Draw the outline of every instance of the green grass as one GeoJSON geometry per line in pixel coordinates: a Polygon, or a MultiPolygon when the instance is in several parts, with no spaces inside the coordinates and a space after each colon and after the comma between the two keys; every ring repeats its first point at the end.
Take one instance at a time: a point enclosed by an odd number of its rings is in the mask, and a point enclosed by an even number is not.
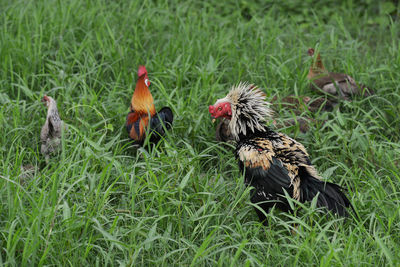
{"type": "MultiPolygon", "coordinates": [[[[298,266],[353,266],[378,265],[399,266],[400,228],[400,24],[397,16],[381,14],[391,6],[360,6],[354,3],[297,6],[295,0],[286,5],[258,4],[250,2],[194,1],[179,3],[164,1],[79,1],[0,1],[0,6],[0,260],[0,265],[54,265],[199,266],[298,266]],[[208,106],[226,94],[232,84],[247,80],[263,87],[268,96],[311,95],[306,77],[310,61],[306,54],[308,47],[318,47],[328,69],[347,73],[377,91],[375,96],[342,104],[331,113],[306,115],[327,121],[322,125],[318,122],[309,133],[301,135],[297,129],[283,129],[306,146],[316,167],[326,179],[345,186],[360,219],[322,218],[311,205],[305,205],[296,216],[274,210],[268,217],[270,226],[262,227],[249,200],[249,190],[244,187],[231,147],[215,143],[214,128],[208,114],[208,106]],[[174,128],[162,143],[150,150],[131,148],[123,125],[135,84],[138,64],[145,64],[152,82],[151,89],[157,109],[169,105],[175,114],[174,128]],[[46,93],[56,99],[62,117],[69,126],[69,132],[63,141],[63,150],[46,165],[40,153],[39,134],[47,112],[39,99],[46,93]],[[34,165],[37,170],[33,177],[22,180],[21,166],[34,165]]],[[[281,109],[278,114],[284,119],[293,115],[281,109]]]]}

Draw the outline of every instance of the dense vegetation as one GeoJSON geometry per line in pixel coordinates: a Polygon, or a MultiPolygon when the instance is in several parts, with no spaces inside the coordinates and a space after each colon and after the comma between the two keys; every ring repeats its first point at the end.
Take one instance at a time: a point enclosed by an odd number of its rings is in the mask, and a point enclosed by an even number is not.
{"type": "MultiPolygon", "coordinates": [[[[399,7],[391,2],[350,1],[337,4],[333,1],[287,1],[281,4],[247,1],[186,1],[182,4],[171,1],[79,1],[14,1],[0,0],[0,265],[160,265],[201,266],[318,265],[323,266],[398,265],[400,241],[400,38],[399,7]],[[268,228],[261,225],[249,201],[249,189],[245,188],[230,146],[217,144],[207,107],[226,94],[232,84],[247,80],[263,87],[268,97],[292,94],[311,95],[306,77],[311,62],[306,53],[308,47],[318,47],[329,70],[345,72],[375,90],[375,96],[343,103],[330,113],[306,114],[326,123],[316,123],[308,134],[302,134],[295,128],[282,130],[303,143],[323,177],[345,187],[360,219],[351,216],[348,220],[321,217],[312,205],[305,205],[294,216],[274,210],[270,215],[268,228]],[[158,108],[168,104],[175,113],[174,128],[162,143],[152,149],[132,149],[123,126],[136,79],[138,64],[146,64],[152,84],[151,89],[158,108]],[[57,99],[61,116],[69,126],[69,132],[62,142],[63,150],[46,165],[40,153],[39,134],[47,112],[40,100],[45,93],[57,99]],[[34,171],[31,175],[23,171],[29,164],[34,171]]],[[[292,117],[290,112],[281,109],[277,114],[282,118],[292,117]]]]}

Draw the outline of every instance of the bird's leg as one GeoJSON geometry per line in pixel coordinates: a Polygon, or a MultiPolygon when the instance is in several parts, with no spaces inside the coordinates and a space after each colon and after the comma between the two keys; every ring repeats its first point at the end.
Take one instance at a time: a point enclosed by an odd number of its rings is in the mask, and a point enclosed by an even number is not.
{"type": "Polygon", "coordinates": [[[261,223],[265,226],[268,226],[268,220],[266,215],[269,211],[271,207],[270,204],[271,203],[257,203],[257,206],[259,207],[254,207],[257,214],[261,223]]]}
{"type": "Polygon", "coordinates": [[[258,216],[260,221],[264,226],[268,226],[268,221],[264,213],[265,212],[263,212],[258,208],[254,207],[256,208],[254,208],[258,216]]]}

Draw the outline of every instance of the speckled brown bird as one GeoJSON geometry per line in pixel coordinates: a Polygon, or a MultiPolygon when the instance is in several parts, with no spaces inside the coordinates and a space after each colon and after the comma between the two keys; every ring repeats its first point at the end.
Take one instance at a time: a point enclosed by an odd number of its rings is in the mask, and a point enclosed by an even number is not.
{"type": "Polygon", "coordinates": [[[309,56],[313,57],[313,62],[309,70],[307,77],[309,80],[311,89],[319,92],[323,92],[328,95],[333,96],[340,99],[351,100],[355,95],[368,96],[374,94],[374,92],[363,84],[359,84],[350,76],[346,74],[340,73],[336,73],[328,72],[325,68],[322,62],[320,54],[315,55],[315,51],[313,48],[309,48],[308,51],[309,56]]]}
{"type": "Polygon", "coordinates": [[[56,151],[60,149],[62,131],[66,130],[66,126],[61,119],[57,108],[57,104],[55,100],[51,97],[45,95],[41,100],[47,108],[47,114],[45,123],[42,127],[40,135],[41,145],[41,153],[45,158],[48,163],[51,154],[56,151]]]}
{"type": "Polygon", "coordinates": [[[237,142],[235,153],[239,163],[240,170],[245,173],[245,185],[254,187],[251,191],[251,202],[256,204],[265,212],[255,209],[262,223],[266,223],[266,214],[274,205],[284,211],[292,211],[285,194],[285,190],[292,198],[302,202],[310,201],[317,196],[317,207],[324,207],[336,214],[343,216],[348,214],[346,209],[352,205],[349,200],[342,191],[341,187],[333,183],[323,181],[315,168],[311,163],[309,155],[303,145],[285,134],[272,131],[266,124],[272,113],[270,105],[265,99],[265,94],[253,84],[241,83],[232,88],[226,97],[217,100],[215,104],[209,107],[210,114],[215,118],[224,118],[230,121],[229,126],[232,134],[237,142]]]}

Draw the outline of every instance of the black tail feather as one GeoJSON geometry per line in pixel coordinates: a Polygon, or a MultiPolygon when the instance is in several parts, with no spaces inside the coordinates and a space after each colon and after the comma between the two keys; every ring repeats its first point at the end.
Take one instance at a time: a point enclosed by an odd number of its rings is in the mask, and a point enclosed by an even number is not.
{"type": "Polygon", "coordinates": [[[163,107],[160,111],[153,116],[150,121],[150,130],[152,135],[151,136],[150,141],[153,142],[158,142],[160,139],[160,137],[165,135],[165,129],[168,130],[171,128],[173,120],[173,115],[172,110],[168,107],[163,107]]]}
{"type": "Polygon", "coordinates": [[[347,208],[351,208],[354,210],[349,200],[343,192],[341,187],[335,184],[329,182],[325,182],[317,179],[311,176],[307,176],[302,179],[300,187],[300,202],[311,201],[319,193],[317,201],[317,207],[325,207],[329,210],[338,215],[347,217],[348,215],[347,208]]]}

